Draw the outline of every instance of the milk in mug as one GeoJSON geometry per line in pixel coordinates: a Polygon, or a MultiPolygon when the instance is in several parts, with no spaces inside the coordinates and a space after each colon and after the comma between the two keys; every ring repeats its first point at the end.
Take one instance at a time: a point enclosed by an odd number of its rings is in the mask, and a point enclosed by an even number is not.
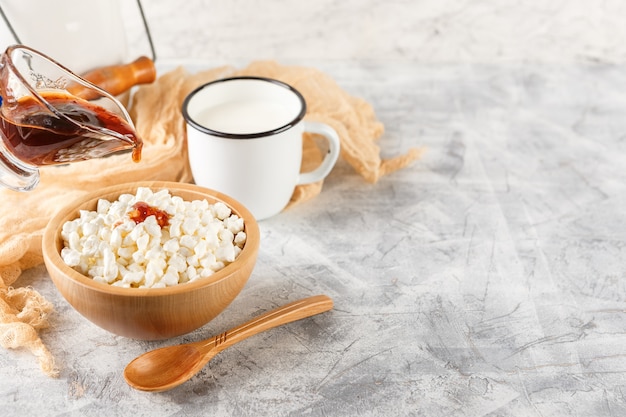
{"type": "Polygon", "coordinates": [[[214,131],[231,134],[250,134],[271,131],[282,127],[290,123],[295,117],[294,112],[284,105],[278,102],[273,102],[266,100],[247,100],[243,101],[233,101],[222,103],[218,105],[204,109],[196,117],[196,122],[203,126],[214,131]]]}

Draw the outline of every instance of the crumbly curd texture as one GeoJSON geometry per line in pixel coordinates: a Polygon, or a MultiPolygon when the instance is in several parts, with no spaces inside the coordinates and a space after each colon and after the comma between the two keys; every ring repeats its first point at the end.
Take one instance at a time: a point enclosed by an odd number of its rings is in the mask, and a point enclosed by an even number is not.
{"type": "Polygon", "coordinates": [[[211,204],[206,200],[185,201],[180,197],[171,195],[167,188],[154,192],[150,188],[140,187],[135,194],[122,194],[113,202],[103,199],[98,200],[96,211],[81,210],[79,217],[64,224],[61,233],[64,243],[61,256],[67,265],[98,282],[126,288],[164,288],[208,277],[233,262],[241,252],[246,240],[243,219],[233,213],[228,206],[220,202],[211,204]],[[155,216],[151,215],[138,222],[131,218],[135,203],[145,203],[168,214],[168,224],[160,226],[155,216]]]}

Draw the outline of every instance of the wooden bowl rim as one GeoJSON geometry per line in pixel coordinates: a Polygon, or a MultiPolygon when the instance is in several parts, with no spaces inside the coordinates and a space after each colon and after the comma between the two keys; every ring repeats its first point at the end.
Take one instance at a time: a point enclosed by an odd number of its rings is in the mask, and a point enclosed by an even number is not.
{"type": "Polygon", "coordinates": [[[128,297],[160,297],[189,292],[211,285],[227,278],[237,271],[238,267],[256,259],[256,255],[260,244],[260,233],[257,221],[248,209],[234,199],[220,192],[193,184],[168,181],[139,181],[110,186],[97,191],[91,192],[73,201],[59,210],[51,219],[45,229],[42,241],[42,252],[48,268],[54,268],[61,274],[80,285],[102,293],[128,297]],[[201,195],[211,203],[221,201],[231,208],[233,212],[244,219],[244,229],[247,236],[245,245],[235,261],[208,277],[185,283],[165,288],[122,288],[98,282],[82,274],[65,264],[57,248],[57,244],[62,226],[67,221],[78,217],[78,212],[82,207],[87,206],[110,194],[115,194],[134,193],[140,187],[148,187],[155,192],[167,188],[173,196],[177,195],[177,191],[190,191],[201,195]]]}

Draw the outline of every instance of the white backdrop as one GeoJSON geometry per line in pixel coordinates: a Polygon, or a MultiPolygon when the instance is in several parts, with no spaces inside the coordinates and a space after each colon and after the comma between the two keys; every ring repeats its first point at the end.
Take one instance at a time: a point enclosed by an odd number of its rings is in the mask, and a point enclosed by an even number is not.
{"type": "MultiPolygon", "coordinates": [[[[284,0],[187,0],[183,2],[164,0],[142,0],[160,60],[201,60],[219,63],[242,62],[258,59],[275,59],[281,61],[354,60],[406,60],[424,63],[489,63],[501,61],[554,62],[597,62],[622,63],[626,58],[626,2],[619,0],[388,0],[324,0],[306,1],[284,0]]],[[[126,14],[128,38],[131,45],[139,44],[142,33],[136,13],[130,16],[126,14]]],[[[2,49],[13,41],[0,21],[0,45],[2,49]]],[[[133,1],[123,0],[124,9],[135,7],[133,1]]]]}

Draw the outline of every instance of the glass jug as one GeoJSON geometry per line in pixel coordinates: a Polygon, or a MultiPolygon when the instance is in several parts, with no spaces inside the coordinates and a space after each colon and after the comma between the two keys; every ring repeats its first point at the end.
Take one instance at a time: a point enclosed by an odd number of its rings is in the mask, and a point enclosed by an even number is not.
{"type": "Polygon", "coordinates": [[[31,191],[39,182],[39,166],[66,164],[101,157],[115,152],[131,150],[135,163],[140,159],[142,143],[126,110],[112,95],[75,74],[52,59],[33,49],[22,45],[9,46],[0,59],[0,185],[18,191],[31,191]]]}

